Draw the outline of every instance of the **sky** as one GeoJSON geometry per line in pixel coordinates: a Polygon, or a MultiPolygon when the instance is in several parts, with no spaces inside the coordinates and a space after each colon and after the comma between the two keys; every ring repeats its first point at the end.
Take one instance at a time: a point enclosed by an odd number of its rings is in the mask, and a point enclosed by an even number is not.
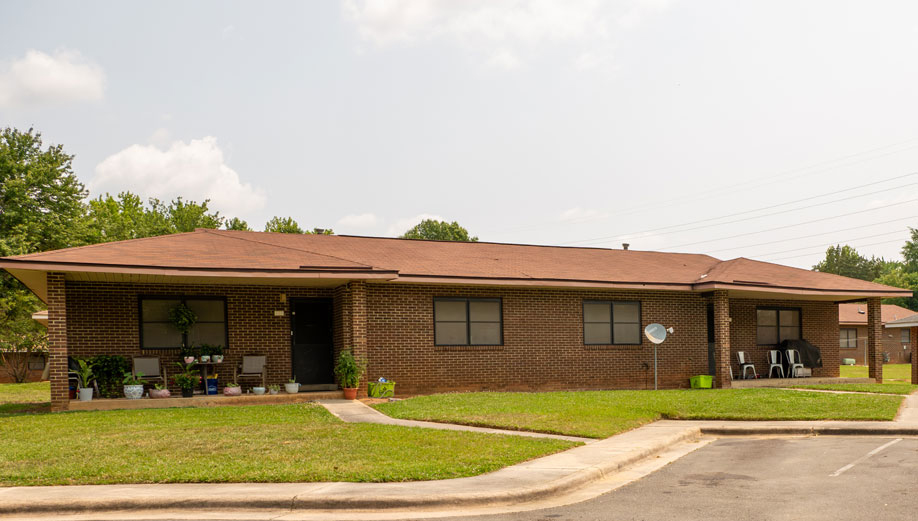
{"type": "Polygon", "coordinates": [[[918,2],[773,1],[767,2],[648,0],[437,0],[80,2],[3,0],[0,13],[0,127],[34,128],[75,156],[74,170],[93,196],[129,190],[145,198],[205,200],[222,215],[242,218],[257,230],[273,215],[291,216],[305,228],[333,228],[337,234],[397,236],[425,217],[456,221],[485,241],[621,248],[706,253],[725,260],[741,256],[808,268],[820,260],[829,244],[852,244],[863,254],[896,259],[918,217],[918,2]]]}

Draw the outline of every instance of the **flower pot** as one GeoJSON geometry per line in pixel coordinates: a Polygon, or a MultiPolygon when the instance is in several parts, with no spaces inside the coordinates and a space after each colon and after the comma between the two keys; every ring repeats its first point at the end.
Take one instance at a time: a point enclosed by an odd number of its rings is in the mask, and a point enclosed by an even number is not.
{"type": "Polygon", "coordinates": [[[277,389],[270,389],[269,392],[270,395],[277,395],[279,392],[279,390],[277,389]]]}
{"type": "Polygon", "coordinates": [[[183,359],[186,364],[189,364],[194,362],[195,361],[195,357],[193,356],[185,356],[183,359]]]}
{"type": "Polygon", "coordinates": [[[285,391],[290,394],[295,394],[299,392],[300,383],[286,383],[284,384],[285,388],[285,391]]]}
{"type": "Polygon", "coordinates": [[[253,387],[252,390],[255,395],[264,395],[266,390],[265,387],[253,387]]]}
{"type": "Polygon", "coordinates": [[[170,398],[172,393],[167,389],[163,389],[159,390],[154,388],[149,391],[151,399],[155,399],[170,398]]]}
{"type": "Polygon", "coordinates": [[[344,398],[350,400],[355,400],[357,396],[357,393],[358,389],[356,388],[343,388],[344,398]]]}
{"type": "Polygon", "coordinates": [[[143,394],[143,384],[139,385],[123,385],[124,394],[127,399],[138,399],[142,398],[143,394]]]}
{"type": "Polygon", "coordinates": [[[93,389],[94,388],[91,387],[87,388],[80,388],[78,392],[79,396],[79,401],[92,401],[93,389]]]}
{"type": "Polygon", "coordinates": [[[226,388],[225,386],[223,392],[225,396],[240,396],[242,393],[242,388],[238,386],[236,387],[231,387],[227,386],[226,388]]]}
{"type": "Polygon", "coordinates": [[[211,359],[212,358],[208,355],[202,355],[200,358],[201,363],[209,363],[211,359]]]}
{"type": "Polygon", "coordinates": [[[212,355],[212,357],[211,358],[214,363],[222,363],[224,358],[224,355],[212,355]]]}
{"type": "Polygon", "coordinates": [[[189,398],[193,397],[194,392],[193,388],[189,387],[190,388],[182,388],[181,393],[182,397],[185,398],[189,398]]]}

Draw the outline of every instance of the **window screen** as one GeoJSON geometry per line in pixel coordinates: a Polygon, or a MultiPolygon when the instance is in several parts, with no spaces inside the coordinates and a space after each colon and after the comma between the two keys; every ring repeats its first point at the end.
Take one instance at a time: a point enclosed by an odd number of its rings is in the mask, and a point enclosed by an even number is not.
{"type": "Polygon", "coordinates": [[[756,312],[756,333],[758,345],[776,345],[784,340],[801,338],[801,315],[799,309],[758,308],[756,312]]]}
{"type": "Polygon", "coordinates": [[[502,345],[502,304],[500,299],[474,298],[435,298],[434,303],[434,327],[435,345],[502,345]]]}
{"type": "Polygon", "coordinates": [[[841,328],[840,331],[840,348],[857,348],[857,330],[854,328],[841,328]]]}
{"type": "Polygon", "coordinates": [[[175,349],[187,345],[196,345],[207,344],[227,346],[226,301],[221,298],[178,297],[174,298],[140,297],[140,328],[141,348],[146,349],[175,349]],[[174,307],[183,303],[197,314],[197,321],[185,335],[179,332],[169,320],[169,311],[174,307]]]}
{"type": "Polygon", "coordinates": [[[641,338],[640,301],[583,301],[583,310],[584,345],[636,345],[641,344],[641,338]]]}

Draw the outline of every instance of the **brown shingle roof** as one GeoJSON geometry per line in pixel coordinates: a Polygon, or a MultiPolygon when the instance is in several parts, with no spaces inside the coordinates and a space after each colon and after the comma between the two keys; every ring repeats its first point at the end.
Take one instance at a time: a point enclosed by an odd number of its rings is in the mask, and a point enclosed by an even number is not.
{"type": "Polygon", "coordinates": [[[279,271],[315,270],[392,272],[391,278],[401,280],[451,280],[548,281],[586,285],[593,283],[662,286],[701,290],[730,286],[803,289],[842,293],[901,292],[905,291],[869,282],[741,258],[724,262],[707,255],[607,249],[522,245],[479,242],[471,243],[346,236],[305,235],[215,230],[198,230],[194,232],[38,253],[0,260],[0,266],[29,269],[27,265],[69,264],[63,271],[79,271],[81,266],[121,268],[144,267],[171,269],[279,271]]]}
{"type": "MultiPolygon", "coordinates": [[[[867,324],[867,305],[863,303],[844,303],[839,305],[839,324],[867,324]]],[[[918,312],[913,311],[897,305],[887,304],[881,304],[881,320],[884,324],[911,316],[918,315],[918,312]]]]}

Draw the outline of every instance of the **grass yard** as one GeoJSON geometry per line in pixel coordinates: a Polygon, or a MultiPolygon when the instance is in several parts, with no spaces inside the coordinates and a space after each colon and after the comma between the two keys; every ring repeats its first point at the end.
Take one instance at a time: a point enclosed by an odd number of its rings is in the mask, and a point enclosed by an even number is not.
{"type": "Polygon", "coordinates": [[[0,417],[18,414],[41,412],[46,412],[50,410],[50,382],[36,382],[34,383],[12,384],[0,384],[0,417]]]}
{"type": "Polygon", "coordinates": [[[883,384],[832,384],[810,385],[794,385],[790,388],[799,389],[804,389],[827,390],[887,394],[906,395],[918,390],[918,386],[905,383],[885,383],[883,384]]]}
{"type": "MultiPolygon", "coordinates": [[[[884,364],[883,369],[883,375],[884,383],[889,382],[909,383],[911,380],[911,364],[884,364]]],[[[840,376],[846,378],[868,378],[868,366],[846,366],[844,365],[840,367],[840,376]]]]}
{"type": "Polygon", "coordinates": [[[658,419],[799,420],[893,420],[902,401],[902,397],[892,396],[795,392],[773,389],[729,389],[723,390],[608,391],[527,393],[462,393],[425,396],[375,405],[378,410],[393,417],[555,433],[597,438],[604,438],[658,419]]]}
{"type": "Polygon", "coordinates": [[[345,424],[316,404],[82,412],[10,416],[0,421],[0,484],[4,486],[87,484],[204,482],[302,482],[335,481],[370,482],[446,479],[476,475],[576,446],[575,442],[369,424],[345,424]]]}

